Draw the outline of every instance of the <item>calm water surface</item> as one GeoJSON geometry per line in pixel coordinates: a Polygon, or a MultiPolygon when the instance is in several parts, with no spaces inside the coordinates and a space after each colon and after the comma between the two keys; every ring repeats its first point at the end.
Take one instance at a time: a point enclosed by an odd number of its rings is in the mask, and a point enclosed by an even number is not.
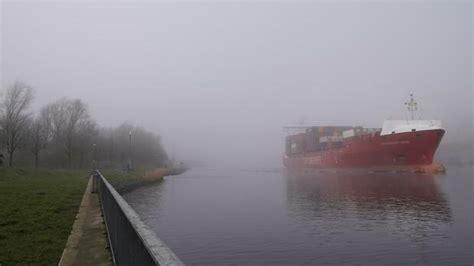
{"type": "Polygon", "coordinates": [[[143,187],[124,196],[142,218],[175,253],[187,264],[365,264],[382,264],[473,265],[474,258],[473,241],[473,167],[453,167],[444,175],[411,175],[407,174],[391,175],[370,174],[360,175],[312,174],[289,174],[282,171],[252,171],[193,169],[180,176],[169,177],[161,183],[148,187],[143,187]]]}

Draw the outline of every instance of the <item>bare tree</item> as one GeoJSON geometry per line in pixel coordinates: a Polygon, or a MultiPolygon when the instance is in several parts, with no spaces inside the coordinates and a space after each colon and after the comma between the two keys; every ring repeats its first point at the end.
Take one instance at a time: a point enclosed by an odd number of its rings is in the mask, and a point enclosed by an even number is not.
{"type": "Polygon", "coordinates": [[[73,100],[68,102],[66,109],[67,126],[65,134],[66,140],[66,152],[68,159],[68,163],[71,168],[72,164],[73,154],[74,148],[74,141],[77,136],[75,136],[80,134],[79,130],[83,124],[89,126],[89,120],[90,120],[86,105],[82,101],[77,99],[78,100],[73,100]]]}
{"type": "Polygon", "coordinates": [[[73,158],[75,154],[76,143],[80,134],[82,134],[81,127],[90,127],[93,123],[95,126],[88,113],[87,106],[82,101],[77,99],[73,100],[63,98],[45,107],[43,110],[50,126],[53,142],[62,147],[67,158],[67,163],[69,167],[72,167],[73,162],[73,158]]]}
{"type": "MultiPolygon", "coordinates": [[[[92,146],[94,143],[94,139],[96,139],[98,134],[98,130],[97,130],[95,122],[91,120],[81,120],[77,125],[77,136],[75,142],[75,147],[76,145],[75,151],[79,156],[79,160],[78,164],[79,168],[83,168],[85,164],[84,162],[86,154],[90,154],[92,150],[92,146]]],[[[93,161],[97,158],[92,158],[93,161]]]]}
{"type": "Polygon", "coordinates": [[[45,117],[43,112],[41,112],[40,116],[30,122],[29,131],[28,137],[30,145],[30,149],[34,156],[34,165],[36,169],[39,164],[39,158],[41,150],[45,149],[47,145],[49,137],[49,128],[48,117],[45,117]]]}
{"type": "Polygon", "coordinates": [[[89,161],[102,159],[104,164],[110,166],[124,166],[131,158],[135,166],[163,166],[167,160],[167,155],[161,144],[160,136],[143,128],[138,127],[125,123],[118,127],[106,129],[98,127],[94,120],[89,117],[87,105],[80,100],[63,98],[46,106],[33,118],[28,112],[28,108],[33,98],[33,89],[20,82],[15,82],[6,92],[1,102],[0,115],[0,128],[1,138],[0,142],[8,155],[9,165],[13,165],[15,151],[24,146],[34,155],[34,167],[39,167],[40,162],[46,166],[73,167],[85,167],[89,161]],[[133,131],[133,136],[129,133],[133,131]]]}
{"type": "Polygon", "coordinates": [[[168,159],[167,155],[161,143],[160,136],[143,128],[134,126],[128,123],[125,123],[116,128],[101,129],[99,130],[100,136],[97,140],[101,141],[98,146],[102,151],[103,158],[105,158],[110,165],[120,166],[125,167],[129,159],[133,160],[133,165],[141,167],[151,166],[156,167],[165,165],[168,159]],[[129,133],[133,131],[131,139],[129,133]]]}
{"type": "Polygon", "coordinates": [[[0,121],[2,129],[2,141],[6,148],[9,160],[8,163],[11,168],[13,165],[14,154],[18,147],[24,142],[26,133],[27,131],[29,114],[26,112],[33,98],[33,89],[24,83],[16,81],[12,86],[7,89],[5,97],[3,100],[1,111],[0,121]]]}

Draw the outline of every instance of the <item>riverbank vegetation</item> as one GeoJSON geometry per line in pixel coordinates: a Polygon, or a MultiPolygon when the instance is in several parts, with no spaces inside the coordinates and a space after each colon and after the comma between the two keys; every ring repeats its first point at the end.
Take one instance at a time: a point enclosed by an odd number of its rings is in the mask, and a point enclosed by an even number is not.
{"type": "Polygon", "coordinates": [[[34,96],[33,88],[22,82],[16,82],[5,91],[1,100],[0,111],[0,141],[2,153],[0,159],[7,166],[79,169],[97,167],[116,168],[123,169],[128,168],[145,167],[150,169],[166,166],[169,158],[161,144],[160,136],[143,128],[124,123],[118,127],[108,128],[98,125],[90,115],[87,104],[79,99],[62,98],[46,105],[35,113],[30,109],[34,96]]]}
{"type": "Polygon", "coordinates": [[[91,117],[87,105],[80,99],[61,98],[42,107],[36,112],[31,111],[31,104],[34,99],[34,91],[28,84],[16,82],[0,95],[0,165],[0,214],[0,265],[35,264],[50,265],[58,263],[76,215],[92,168],[106,169],[104,174],[118,190],[132,189],[147,183],[161,181],[164,175],[177,173],[174,163],[169,161],[158,134],[125,122],[117,127],[108,128],[101,126],[91,117]]]}
{"type": "Polygon", "coordinates": [[[66,170],[22,169],[0,169],[0,200],[1,204],[0,211],[0,265],[7,265],[53,265],[58,263],[70,232],[88,180],[88,171],[66,170]]]}
{"type": "Polygon", "coordinates": [[[101,172],[107,179],[116,190],[121,194],[126,193],[135,189],[142,186],[159,182],[163,180],[165,176],[177,175],[182,173],[187,170],[184,164],[175,164],[177,165],[169,166],[166,168],[157,168],[153,169],[139,168],[129,172],[110,168],[102,170],[101,172]]]}

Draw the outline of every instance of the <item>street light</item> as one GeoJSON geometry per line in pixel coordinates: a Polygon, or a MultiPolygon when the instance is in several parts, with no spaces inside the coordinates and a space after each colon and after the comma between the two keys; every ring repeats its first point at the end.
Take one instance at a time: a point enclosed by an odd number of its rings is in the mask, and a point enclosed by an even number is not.
{"type": "Polygon", "coordinates": [[[131,147],[132,131],[130,129],[129,134],[129,156],[127,168],[127,171],[130,171],[132,166],[132,162],[131,159],[132,155],[130,154],[132,154],[131,147]]]}
{"type": "Polygon", "coordinates": [[[96,159],[96,144],[94,144],[96,143],[92,144],[93,148],[93,168],[95,169],[97,168],[96,159]]]}

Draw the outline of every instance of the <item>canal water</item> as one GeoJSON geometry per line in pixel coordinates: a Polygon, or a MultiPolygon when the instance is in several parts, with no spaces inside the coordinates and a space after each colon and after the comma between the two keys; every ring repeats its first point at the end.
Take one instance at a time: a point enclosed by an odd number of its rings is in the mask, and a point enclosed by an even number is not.
{"type": "Polygon", "coordinates": [[[180,176],[167,177],[162,183],[138,189],[125,195],[126,199],[142,218],[173,251],[187,264],[215,265],[238,264],[334,264],[392,265],[406,264],[445,265],[473,265],[474,259],[473,240],[473,168],[469,166],[448,166],[448,173],[444,175],[379,174],[287,173],[283,170],[245,170],[193,169],[180,176]]]}

